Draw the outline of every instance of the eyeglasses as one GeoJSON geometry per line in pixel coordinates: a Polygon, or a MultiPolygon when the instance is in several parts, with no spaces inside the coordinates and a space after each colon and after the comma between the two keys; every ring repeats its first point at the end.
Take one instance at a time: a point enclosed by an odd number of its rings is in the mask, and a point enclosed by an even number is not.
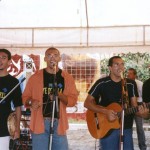
{"type": "Polygon", "coordinates": [[[113,63],[113,66],[116,67],[124,67],[124,63],[119,63],[121,64],[117,63],[113,63]]]}
{"type": "Polygon", "coordinates": [[[58,58],[59,56],[59,54],[50,54],[46,56],[48,59],[54,58],[58,58]]]}
{"type": "Polygon", "coordinates": [[[0,59],[5,60],[7,57],[8,56],[0,56],[0,59]]]}

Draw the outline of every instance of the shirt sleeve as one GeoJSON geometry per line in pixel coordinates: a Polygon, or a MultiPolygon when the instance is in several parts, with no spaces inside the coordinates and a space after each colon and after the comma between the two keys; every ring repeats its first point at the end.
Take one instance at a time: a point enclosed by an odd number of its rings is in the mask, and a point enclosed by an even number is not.
{"type": "MultiPolygon", "coordinates": [[[[15,107],[22,106],[22,97],[21,99],[22,93],[20,85],[14,90],[13,97],[13,101],[12,99],[14,106],[15,107]]],[[[16,86],[19,82],[17,79],[16,86]]]]}
{"type": "Polygon", "coordinates": [[[150,79],[146,81],[145,81],[143,85],[142,91],[142,95],[143,101],[147,103],[148,102],[150,102],[150,79]]]}

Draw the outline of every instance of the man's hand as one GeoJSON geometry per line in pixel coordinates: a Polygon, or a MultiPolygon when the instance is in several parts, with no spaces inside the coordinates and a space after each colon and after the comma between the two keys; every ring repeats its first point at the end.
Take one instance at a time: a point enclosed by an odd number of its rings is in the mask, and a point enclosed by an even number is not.
{"type": "Polygon", "coordinates": [[[63,93],[58,93],[58,97],[63,103],[67,105],[68,101],[67,95],[66,97],[63,93]]]}
{"type": "Polygon", "coordinates": [[[117,114],[118,113],[112,110],[107,110],[107,114],[106,114],[109,121],[112,122],[116,120],[118,118],[117,114]]]}
{"type": "Polygon", "coordinates": [[[41,106],[40,102],[37,100],[31,100],[31,108],[34,110],[36,110],[40,108],[41,106]]]}
{"type": "Polygon", "coordinates": [[[137,114],[138,115],[143,118],[148,118],[149,116],[149,110],[144,102],[143,104],[138,106],[138,110],[139,110],[137,114]]]}
{"type": "Polygon", "coordinates": [[[19,139],[20,137],[20,129],[17,129],[14,134],[14,135],[13,139],[16,140],[14,139],[19,139]]]}
{"type": "Polygon", "coordinates": [[[40,100],[31,99],[33,100],[27,100],[25,104],[27,108],[28,107],[29,107],[33,109],[34,110],[36,110],[41,107],[42,104],[38,101],[40,100]]]}

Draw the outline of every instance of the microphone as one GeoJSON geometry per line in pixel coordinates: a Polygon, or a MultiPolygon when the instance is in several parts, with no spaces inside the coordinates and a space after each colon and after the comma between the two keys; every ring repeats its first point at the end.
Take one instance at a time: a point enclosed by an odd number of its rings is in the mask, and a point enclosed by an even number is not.
{"type": "Polygon", "coordinates": [[[51,61],[50,64],[51,70],[52,68],[55,75],[56,73],[57,67],[57,63],[55,61],[51,61]]]}
{"type": "Polygon", "coordinates": [[[121,79],[124,79],[124,75],[123,72],[124,71],[120,72],[121,79]]]}
{"type": "Polygon", "coordinates": [[[57,63],[53,61],[50,62],[52,63],[50,63],[52,67],[56,67],[57,63]]]}

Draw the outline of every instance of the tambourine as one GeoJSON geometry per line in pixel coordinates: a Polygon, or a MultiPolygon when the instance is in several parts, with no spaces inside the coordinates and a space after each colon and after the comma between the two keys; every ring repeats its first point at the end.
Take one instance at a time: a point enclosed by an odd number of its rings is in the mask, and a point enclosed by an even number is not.
{"type": "Polygon", "coordinates": [[[16,113],[14,112],[12,112],[9,116],[7,120],[7,125],[9,133],[11,137],[14,137],[15,131],[16,131],[17,121],[16,113]]]}

